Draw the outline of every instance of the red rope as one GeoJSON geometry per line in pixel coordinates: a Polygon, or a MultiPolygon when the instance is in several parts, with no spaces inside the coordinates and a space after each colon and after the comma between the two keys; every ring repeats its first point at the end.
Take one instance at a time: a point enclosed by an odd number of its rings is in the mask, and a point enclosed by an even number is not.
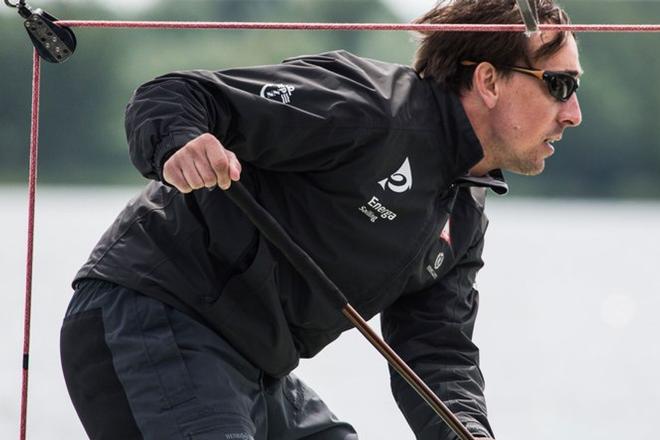
{"type": "Polygon", "coordinates": [[[20,426],[20,439],[24,440],[26,436],[27,408],[28,396],[28,377],[31,311],[33,254],[35,209],[38,151],[39,100],[40,58],[35,49],[33,56],[32,99],[31,127],[29,161],[28,206],[28,227],[27,250],[26,278],[25,293],[23,358],[20,426]]]}
{"type": "MultiPolygon", "coordinates": [[[[74,27],[101,28],[146,28],[189,29],[249,29],[272,30],[303,30],[384,31],[446,31],[469,32],[524,32],[527,28],[522,24],[488,24],[408,24],[386,23],[330,23],[242,22],[191,22],[169,21],[105,21],[83,20],[62,20],[55,23],[65,26],[74,27]]],[[[574,25],[542,24],[538,28],[543,31],[556,30],[579,32],[660,32],[660,25],[651,25],[647,24],[635,25],[608,24],[574,25]]]]}

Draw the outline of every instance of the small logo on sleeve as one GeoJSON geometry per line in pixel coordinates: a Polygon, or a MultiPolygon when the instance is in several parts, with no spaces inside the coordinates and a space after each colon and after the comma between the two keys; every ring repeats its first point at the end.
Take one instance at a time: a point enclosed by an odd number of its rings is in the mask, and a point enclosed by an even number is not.
{"type": "Polygon", "coordinates": [[[296,90],[295,86],[286,84],[265,84],[261,89],[260,96],[266,98],[277,101],[281,101],[282,103],[287,104],[291,102],[292,93],[296,90]]]}

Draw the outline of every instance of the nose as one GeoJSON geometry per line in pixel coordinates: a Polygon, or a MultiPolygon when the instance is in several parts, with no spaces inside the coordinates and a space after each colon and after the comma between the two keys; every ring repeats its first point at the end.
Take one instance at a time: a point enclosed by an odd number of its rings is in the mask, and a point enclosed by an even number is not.
{"type": "Polygon", "coordinates": [[[579,101],[576,93],[574,93],[566,102],[562,104],[561,109],[558,116],[560,123],[564,126],[578,126],[582,121],[582,116],[579,101]]]}

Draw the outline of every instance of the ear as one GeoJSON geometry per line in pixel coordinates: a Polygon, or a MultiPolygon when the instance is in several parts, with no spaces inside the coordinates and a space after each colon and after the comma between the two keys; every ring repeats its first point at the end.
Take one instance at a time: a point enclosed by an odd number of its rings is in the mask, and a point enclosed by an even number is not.
{"type": "Polygon", "coordinates": [[[486,106],[490,109],[494,108],[498,100],[501,91],[499,87],[499,74],[496,68],[489,62],[481,62],[476,66],[473,78],[473,87],[480,97],[486,106]]]}

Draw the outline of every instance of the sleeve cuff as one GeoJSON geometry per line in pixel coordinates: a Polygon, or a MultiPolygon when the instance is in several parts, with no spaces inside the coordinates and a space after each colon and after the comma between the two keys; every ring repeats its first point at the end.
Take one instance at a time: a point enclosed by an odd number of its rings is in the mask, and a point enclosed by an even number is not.
{"type": "Polygon", "coordinates": [[[193,139],[202,134],[203,133],[191,132],[186,132],[184,133],[171,133],[166,137],[156,146],[152,165],[152,169],[155,170],[159,180],[164,183],[167,184],[164,180],[163,175],[163,167],[166,160],[179,149],[193,139]]]}
{"type": "Polygon", "coordinates": [[[493,438],[493,436],[487,429],[477,422],[473,420],[464,420],[463,423],[468,431],[475,437],[493,438]]]}

